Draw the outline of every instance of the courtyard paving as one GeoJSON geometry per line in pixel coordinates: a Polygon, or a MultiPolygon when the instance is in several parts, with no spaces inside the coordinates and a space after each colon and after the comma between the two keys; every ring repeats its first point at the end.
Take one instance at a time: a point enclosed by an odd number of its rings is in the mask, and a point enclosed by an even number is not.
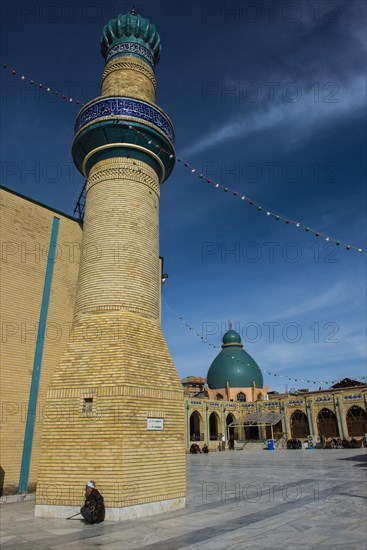
{"type": "Polygon", "coordinates": [[[367,449],[335,449],[331,450],[233,451],[187,456],[187,505],[184,510],[153,516],[148,518],[90,525],[74,520],[34,518],[34,500],[1,505],[1,547],[26,550],[41,549],[68,550],[100,549],[109,550],[163,550],[280,549],[366,550],[367,545],[366,524],[367,449]]]}

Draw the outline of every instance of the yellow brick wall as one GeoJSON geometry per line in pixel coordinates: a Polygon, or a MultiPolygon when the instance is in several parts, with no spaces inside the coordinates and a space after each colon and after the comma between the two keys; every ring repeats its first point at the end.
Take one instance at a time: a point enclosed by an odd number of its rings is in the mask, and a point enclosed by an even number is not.
{"type": "Polygon", "coordinates": [[[79,250],[82,232],[78,223],[62,215],[1,188],[1,357],[1,466],[4,471],[4,492],[14,492],[18,487],[28,404],[39,318],[51,231],[54,216],[60,218],[57,253],[53,275],[39,387],[39,397],[36,417],[30,473],[30,488],[34,487],[37,477],[41,422],[45,413],[44,406],[45,393],[52,373],[59,360],[62,351],[68,339],[75,298],[75,289],[79,264],[79,250]]]}
{"type": "Polygon", "coordinates": [[[80,505],[81,491],[87,478],[96,479],[108,507],[118,507],[183,497],[185,493],[184,426],[183,391],[157,320],[143,318],[129,312],[87,314],[76,324],[72,339],[52,380],[48,393],[48,414],[45,420],[37,495],[37,504],[80,505]],[[147,430],[147,417],[164,418],[164,430],[155,432],[147,430]],[[93,412],[83,413],[84,397],[93,398],[93,412]],[[86,326],[89,331],[92,326],[97,327],[96,338],[90,338],[87,344],[84,339],[86,326]],[[119,326],[119,334],[114,333],[119,326]]]}
{"type": "Polygon", "coordinates": [[[76,316],[87,312],[111,310],[128,310],[148,317],[159,318],[159,293],[160,277],[159,254],[159,185],[157,176],[154,170],[144,163],[130,159],[113,158],[96,163],[90,172],[87,184],[87,199],[84,222],[83,245],[84,256],[80,269],[76,302],[76,316]]]}
{"type": "Polygon", "coordinates": [[[155,103],[156,82],[153,70],[145,62],[134,57],[127,56],[112,59],[106,65],[102,79],[102,95],[106,96],[113,95],[125,96],[138,99],[152,103],[155,103]]]}

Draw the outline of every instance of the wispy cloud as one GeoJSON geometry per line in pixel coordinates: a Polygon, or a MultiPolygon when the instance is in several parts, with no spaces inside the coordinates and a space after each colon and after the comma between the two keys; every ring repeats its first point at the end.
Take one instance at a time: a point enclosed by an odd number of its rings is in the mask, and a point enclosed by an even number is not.
{"type": "Polygon", "coordinates": [[[304,299],[285,309],[281,310],[277,316],[277,319],[293,318],[296,315],[298,320],[310,313],[314,313],[318,311],[325,311],[326,308],[330,312],[333,308],[351,298],[344,296],[342,285],[337,284],[332,287],[310,297],[307,293],[304,299]]]}
{"type": "Polygon", "coordinates": [[[205,135],[182,152],[182,157],[190,157],[210,148],[236,138],[245,138],[259,131],[280,130],[287,129],[287,139],[284,143],[287,149],[295,148],[301,140],[309,139],[323,127],[329,126],[354,115],[364,109],[365,103],[366,80],[364,75],[360,74],[354,76],[342,85],[337,83],[333,84],[318,97],[315,90],[311,90],[309,84],[304,83],[304,87],[298,87],[302,91],[302,95],[297,102],[262,103],[262,107],[252,112],[247,112],[241,116],[240,109],[235,117],[215,129],[209,135],[205,135]],[[329,101],[324,101],[329,94],[329,101]]]}

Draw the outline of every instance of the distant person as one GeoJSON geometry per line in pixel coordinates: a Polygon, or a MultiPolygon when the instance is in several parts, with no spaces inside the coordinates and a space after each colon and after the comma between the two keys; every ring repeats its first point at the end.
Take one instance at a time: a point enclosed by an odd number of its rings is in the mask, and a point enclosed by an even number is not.
{"type": "Polygon", "coordinates": [[[320,436],[320,440],[321,448],[324,449],[326,448],[326,439],[324,435],[322,433],[320,436]]]}
{"type": "Polygon", "coordinates": [[[224,433],[221,438],[222,447],[222,451],[225,451],[225,445],[226,439],[224,433]]]}
{"type": "Polygon", "coordinates": [[[205,454],[209,453],[209,449],[207,445],[205,443],[202,448],[202,452],[205,454]]]}
{"type": "Polygon", "coordinates": [[[105,513],[104,499],[97,489],[95,487],[95,481],[87,481],[85,489],[85,503],[80,512],[84,519],[90,524],[102,522],[104,521],[105,513]]]}

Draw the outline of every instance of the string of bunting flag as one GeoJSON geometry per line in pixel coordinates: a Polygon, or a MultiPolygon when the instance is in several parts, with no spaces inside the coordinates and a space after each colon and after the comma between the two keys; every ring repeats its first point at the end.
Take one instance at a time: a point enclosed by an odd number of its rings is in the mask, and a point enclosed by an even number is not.
{"type": "MultiPolygon", "coordinates": [[[[258,212],[277,221],[283,222],[287,225],[300,229],[317,237],[323,238],[326,242],[334,244],[336,246],[343,246],[347,250],[354,250],[360,253],[367,254],[367,250],[342,241],[309,226],[266,207],[248,196],[230,187],[225,186],[209,177],[188,162],[176,156],[176,161],[189,170],[191,174],[199,178],[200,180],[209,184],[213,187],[226,193],[228,193],[244,202],[250,206],[254,206],[258,212]]],[[[3,63],[3,68],[8,70],[14,76],[18,76],[24,81],[43,89],[47,92],[56,94],[59,98],[78,105],[84,106],[86,104],[78,100],[70,97],[52,88],[27,77],[14,69],[11,69],[7,64],[3,63]]],[[[154,144],[152,139],[141,131],[137,129],[125,122],[117,120],[116,122],[127,127],[143,137],[150,145],[153,144],[157,149],[173,158],[171,153],[162,148],[158,144],[154,144]]],[[[110,113],[111,117],[115,117],[113,113],[110,113]]],[[[108,110],[105,116],[109,116],[108,110]]]]}
{"type": "Polygon", "coordinates": [[[361,248],[347,243],[332,237],[331,236],[304,224],[304,223],[298,221],[272,210],[257,202],[253,199],[245,195],[234,189],[225,186],[209,178],[204,174],[188,163],[178,158],[177,157],[177,162],[181,162],[183,166],[189,169],[192,174],[197,174],[199,178],[203,180],[226,193],[231,193],[234,197],[238,197],[240,200],[245,201],[250,206],[254,206],[258,212],[264,214],[268,217],[275,219],[277,221],[282,221],[287,225],[292,225],[297,228],[303,228],[305,232],[313,234],[317,237],[324,238],[326,242],[329,242],[337,246],[344,246],[346,250],[354,250],[361,253],[367,254],[367,250],[361,248]]]}
{"type": "Polygon", "coordinates": [[[26,82],[33,86],[43,90],[49,93],[55,94],[60,99],[66,101],[70,103],[74,103],[78,105],[84,106],[86,104],[81,101],[71,97],[61,92],[30,78],[14,69],[10,68],[7,64],[3,63],[2,65],[3,69],[8,70],[12,76],[16,76],[20,78],[24,82],[26,82]]]}
{"type": "MultiPolygon", "coordinates": [[[[352,249],[360,253],[367,254],[367,250],[361,248],[341,241],[306,225],[289,217],[287,217],[262,205],[251,198],[231,188],[225,186],[208,177],[202,172],[189,163],[178,157],[176,157],[176,162],[182,164],[185,168],[189,169],[192,174],[197,176],[201,180],[212,185],[214,188],[222,190],[226,193],[230,192],[233,196],[245,201],[250,206],[254,205],[258,212],[265,214],[267,217],[271,217],[277,221],[284,221],[286,225],[292,225],[298,228],[302,228],[306,231],[304,232],[313,234],[317,237],[324,238],[326,242],[329,242],[338,246],[344,246],[347,251],[352,249]]],[[[135,129],[130,125],[124,123],[123,125],[133,130],[147,140],[149,144],[152,144],[152,139],[139,130],[135,129]]],[[[158,149],[172,158],[173,155],[156,144],[158,149]]]]}
{"type": "MultiPolygon", "coordinates": [[[[193,334],[199,338],[202,342],[206,344],[210,347],[214,349],[221,349],[221,346],[213,344],[210,342],[192,326],[188,323],[184,317],[172,309],[168,304],[162,295],[162,300],[169,311],[174,314],[187,329],[193,334]]],[[[314,380],[297,377],[297,378],[291,376],[278,374],[259,367],[264,374],[291,381],[308,383],[316,385],[317,384],[334,384],[342,381],[338,379],[334,380],[314,380]]],[[[243,364],[247,366],[253,368],[257,368],[238,359],[231,355],[231,353],[223,349],[222,353],[238,363],[243,364]]],[[[366,380],[366,377],[354,377],[356,381],[366,380]]]]}

